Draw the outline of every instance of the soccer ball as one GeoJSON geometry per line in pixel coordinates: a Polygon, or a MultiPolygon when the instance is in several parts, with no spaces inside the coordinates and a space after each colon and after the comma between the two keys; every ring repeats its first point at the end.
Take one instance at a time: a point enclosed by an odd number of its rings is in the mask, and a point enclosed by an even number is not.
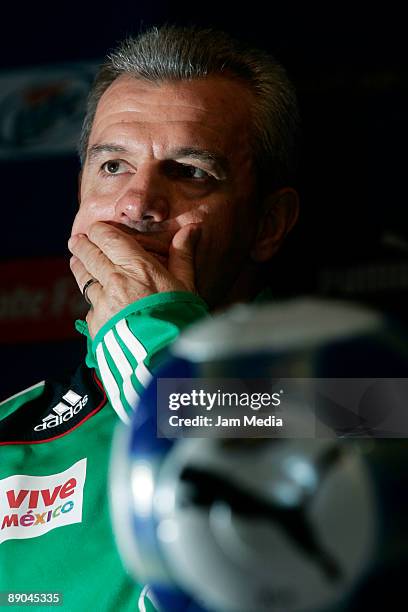
{"type": "MultiPolygon", "coordinates": [[[[167,612],[267,612],[325,612],[350,609],[364,581],[377,567],[376,555],[381,544],[380,529],[381,513],[377,479],[370,463],[377,450],[376,441],[341,439],[335,434],[313,438],[285,438],[161,437],[157,427],[157,384],[154,380],[141,398],[130,427],[119,426],[113,443],[110,484],[113,523],[122,559],[137,581],[149,585],[159,610],[167,612]]],[[[217,377],[297,377],[375,376],[391,365],[406,368],[405,353],[395,349],[395,334],[380,315],[356,306],[308,299],[271,306],[243,306],[196,325],[184,333],[172,349],[156,379],[193,379],[217,377]]],[[[323,425],[333,434],[329,418],[323,425]]]]}

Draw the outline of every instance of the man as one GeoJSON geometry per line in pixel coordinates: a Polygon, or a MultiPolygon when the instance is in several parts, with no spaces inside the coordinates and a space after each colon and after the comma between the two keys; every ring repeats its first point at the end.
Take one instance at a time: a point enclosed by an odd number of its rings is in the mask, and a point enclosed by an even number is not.
{"type": "Polygon", "coordinates": [[[186,326],[213,310],[256,297],[265,281],[259,270],[270,260],[297,219],[298,198],[292,184],[297,122],[296,97],[282,67],[262,52],[247,50],[223,34],[204,30],[163,27],[124,42],[104,63],[91,90],[81,141],[82,168],[79,184],[79,207],[69,243],[72,273],[90,306],[86,322],[77,322],[77,327],[88,339],[87,359],[68,383],[41,383],[4,403],[1,414],[0,521],[1,591],[62,593],[67,610],[134,610],[143,596],[142,585],[134,585],[122,568],[112,537],[107,504],[106,483],[111,435],[118,417],[127,423],[166,348],[186,326]]]}

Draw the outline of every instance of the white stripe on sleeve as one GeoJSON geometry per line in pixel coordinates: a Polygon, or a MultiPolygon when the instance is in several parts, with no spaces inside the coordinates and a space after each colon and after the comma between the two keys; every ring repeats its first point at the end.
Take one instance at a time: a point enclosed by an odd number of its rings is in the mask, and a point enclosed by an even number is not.
{"type": "Polygon", "coordinates": [[[130,364],[127,359],[125,354],[116,339],[112,330],[111,330],[104,336],[104,341],[113,361],[118,369],[123,380],[123,389],[125,397],[132,409],[134,410],[140,399],[131,381],[132,369],[130,364]]]}
{"type": "Polygon", "coordinates": [[[138,364],[135,371],[137,377],[141,384],[145,387],[149,384],[153,377],[144,362],[147,355],[147,351],[134,334],[131,332],[125,319],[121,319],[115,326],[118,334],[129,350],[135,357],[138,364]]]}
{"type": "Polygon", "coordinates": [[[102,344],[100,343],[96,350],[96,356],[102,380],[111,403],[118,416],[125,424],[129,424],[130,420],[123,406],[120,396],[120,392],[115,380],[110,370],[104,353],[102,344]]]}
{"type": "Polygon", "coordinates": [[[144,362],[142,362],[138,364],[138,365],[135,372],[138,379],[142,385],[146,388],[154,377],[152,375],[146,366],[144,362]]]}

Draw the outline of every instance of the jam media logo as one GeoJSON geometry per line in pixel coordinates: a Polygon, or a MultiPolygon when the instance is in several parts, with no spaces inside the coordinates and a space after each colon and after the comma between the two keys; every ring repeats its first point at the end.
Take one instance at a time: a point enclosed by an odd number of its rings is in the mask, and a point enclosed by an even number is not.
{"type": "Polygon", "coordinates": [[[0,544],[6,540],[31,538],[40,536],[55,528],[82,522],[83,493],[86,476],[86,467],[87,459],[83,458],[63,472],[46,476],[14,475],[0,480],[0,544]]]}
{"type": "Polygon", "coordinates": [[[82,410],[82,409],[87,403],[88,399],[88,395],[81,396],[70,389],[62,398],[66,403],[62,401],[52,408],[52,412],[41,420],[42,422],[34,427],[34,431],[42,431],[56,427],[71,419],[82,410]]]}
{"type": "Polygon", "coordinates": [[[0,158],[12,158],[33,157],[54,154],[74,153],[86,106],[86,98],[96,70],[96,64],[91,62],[80,62],[64,66],[51,66],[0,73],[0,158]]]}

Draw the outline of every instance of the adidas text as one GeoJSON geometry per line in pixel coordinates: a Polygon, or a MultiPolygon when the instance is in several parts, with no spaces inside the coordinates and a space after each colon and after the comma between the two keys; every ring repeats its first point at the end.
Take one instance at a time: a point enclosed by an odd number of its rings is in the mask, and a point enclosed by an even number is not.
{"type": "Polygon", "coordinates": [[[66,403],[61,401],[57,405],[53,407],[53,411],[47,416],[42,419],[42,422],[34,427],[34,431],[43,431],[43,430],[57,427],[68,421],[78,414],[86,404],[88,400],[88,395],[81,396],[70,390],[62,398],[66,403]]]}

